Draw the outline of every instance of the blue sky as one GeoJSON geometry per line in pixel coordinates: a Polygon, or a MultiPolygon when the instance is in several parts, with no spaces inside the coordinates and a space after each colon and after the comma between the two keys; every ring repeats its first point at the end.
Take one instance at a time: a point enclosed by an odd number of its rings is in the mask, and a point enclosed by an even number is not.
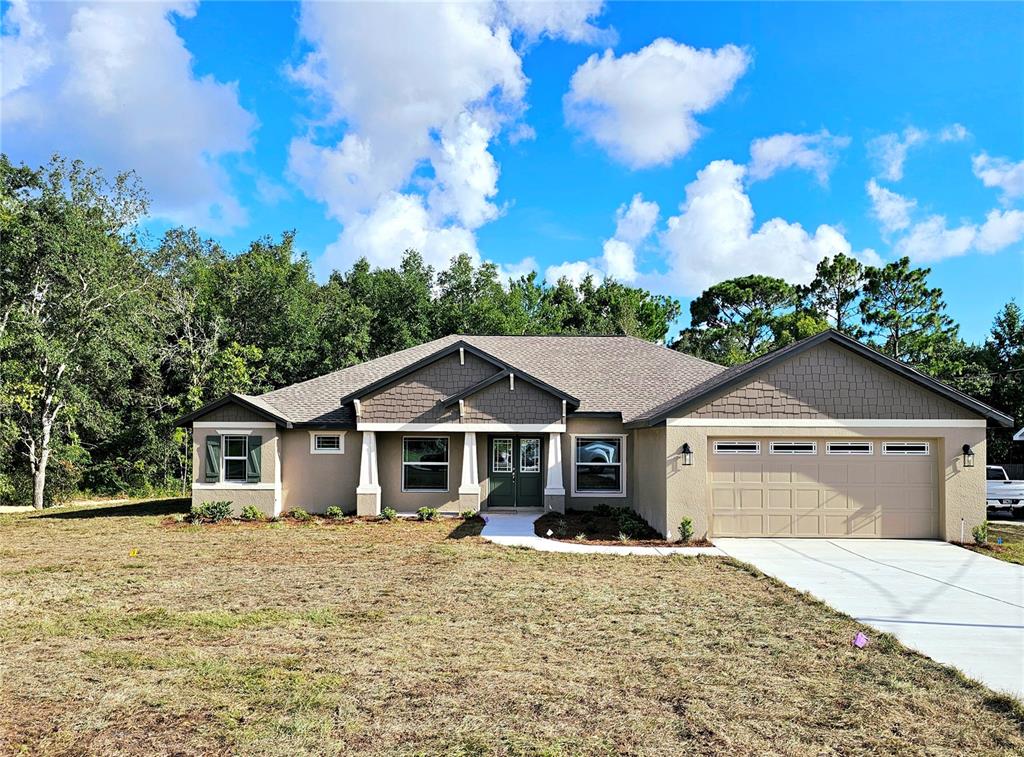
{"type": "Polygon", "coordinates": [[[261,235],[295,228],[320,277],[361,255],[390,266],[407,246],[418,247],[437,265],[459,250],[496,262],[510,275],[533,267],[548,275],[607,274],[687,301],[714,280],[756,272],[805,281],[818,258],[839,250],[873,263],[906,254],[932,271],[967,339],[982,339],[1000,305],[1024,292],[1024,4],[605,4],[588,2],[394,5],[249,3],[42,4],[4,3],[2,140],[13,159],[40,164],[54,149],[115,171],[134,167],[152,191],[155,233],[176,223],[193,224],[234,251],[261,235]]]}

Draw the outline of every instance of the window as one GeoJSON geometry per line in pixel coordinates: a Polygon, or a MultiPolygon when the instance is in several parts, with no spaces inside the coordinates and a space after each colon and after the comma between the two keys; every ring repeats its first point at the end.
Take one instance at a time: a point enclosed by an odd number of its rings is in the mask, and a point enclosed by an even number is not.
{"type": "Polygon", "coordinates": [[[760,454],[760,442],[756,441],[722,441],[714,443],[714,454],[760,454]]]}
{"type": "Polygon", "coordinates": [[[770,454],[777,454],[808,455],[813,455],[817,454],[817,447],[816,442],[799,441],[797,442],[780,442],[774,441],[770,443],[770,454]]]}
{"type": "Polygon", "coordinates": [[[929,455],[929,444],[926,442],[887,442],[883,444],[883,455],[929,455]]]}
{"type": "Polygon", "coordinates": [[[1007,480],[1004,469],[1000,467],[986,467],[986,481],[998,481],[1002,482],[1007,480]]]}
{"type": "MultiPolygon", "coordinates": [[[[624,478],[622,460],[624,437],[617,436],[607,437],[575,437],[574,449],[573,493],[594,496],[624,496],[624,478]]],[[[539,445],[538,447],[538,466],[539,464],[539,445]]]]}
{"type": "Polygon", "coordinates": [[[512,446],[513,440],[510,438],[494,438],[492,444],[492,471],[496,473],[511,473],[513,469],[512,454],[512,446]]]}
{"type": "Polygon", "coordinates": [[[869,441],[865,442],[827,442],[827,454],[832,455],[869,455],[873,454],[873,443],[869,441]]]}
{"type": "Polygon", "coordinates": [[[536,438],[524,438],[520,440],[520,472],[527,473],[535,473],[540,471],[540,439],[536,438]]]}
{"type": "Polygon", "coordinates": [[[449,441],[448,437],[403,437],[403,491],[448,491],[449,441]]]}
{"type": "Polygon", "coordinates": [[[310,431],[310,450],[311,454],[344,454],[344,433],[326,433],[310,431]]]}
{"type": "Polygon", "coordinates": [[[246,462],[248,449],[248,437],[239,435],[225,435],[224,440],[224,481],[247,482],[246,462]]]}

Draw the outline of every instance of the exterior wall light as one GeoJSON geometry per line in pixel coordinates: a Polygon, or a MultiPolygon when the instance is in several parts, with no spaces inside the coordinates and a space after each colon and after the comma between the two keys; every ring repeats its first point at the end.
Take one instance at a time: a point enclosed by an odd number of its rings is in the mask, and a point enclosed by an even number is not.
{"type": "Polygon", "coordinates": [[[975,453],[969,444],[964,444],[962,448],[963,454],[963,464],[965,468],[970,468],[975,466],[975,453]]]}
{"type": "Polygon", "coordinates": [[[689,466],[693,464],[693,453],[688,443],[684,443],[681,449],[682,465],[689,466]]]}

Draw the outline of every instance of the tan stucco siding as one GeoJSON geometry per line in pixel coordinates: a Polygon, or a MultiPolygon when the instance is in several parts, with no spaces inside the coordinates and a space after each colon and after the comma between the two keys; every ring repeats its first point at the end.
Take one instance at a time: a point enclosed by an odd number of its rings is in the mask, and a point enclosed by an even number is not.
{"type": "MultiPolygon", "coordinates": [[[[259,436],[261,440],[261,483],[275,483],[277,479],[275,469],[277,462],[279,432],[273,428],[255,428],[250,436],[259,436]]],[[[193,432],[193,482],[206,483],[205,449],[207,436],[221,436],[216,429],[196,428],[193,432]]],[[[220,452],[223,456],[223,445],[220,452]]],[[[223,461],[221,471],[223,475],[223,461]]],[[[230,432],[232,429],[224,429],[230,432]]]]}
{"type": "Polygon", "coordinates": [[[769,366],[742,385],[722,393],[688,415],[703,418],[738,418],[742,417],[864,419],[966,419],[977,417],[966,409],[877,365],[850,351],[834,344],[822,344],[780,363],[769,366]]]}
{"type": "Polygon", "coordinates": [[[377,433],[378,471],[381,489],[381,507],[391,507],[402,513],[414,512],[421,507],[434,507],[446,512],[459,512],[459,487],[461,479],[464,435],[460,433],[414,433],[377,433]],[[449,439],[448,491],[402,491],[402,462],[403,438],[416,436],[445,437],[449,439]]]}
{"type": "Polygon", "coordinates": [[[625,430],[621,421],[610,418],[600,418],[574,417],[570,415],[567,419],[567,430],[562,436],[563,481],[565,485],[566,495],[565,501],[567,509],[589,510],[601,504],[618,507],[633,507],[633,489],[636,477],[634,469],[636,457],[633,442],[634,434],[625,430]],[[624,494],[620,496],[600,495],[590,495],[582,496],[574,493],[573,489],[575,436],[590,436],[613,435],[625,435],[624,462],[625,471],[624,494]]]}
{"type": "Polygon", "coordinates": [[[465,354],[465,364],[461,364],[458,353],[453,353],[419,369],[389,385],[367,395],[361,399],[362,416],[360,422],[458,422],[458,405],[446,408],[441,404],[442,400],[464,390],[498,372],[497,367],[469,353],[465,354]]]}
{"type": "Polygon", "coordinates": [[[633,480],[633,508],[655,529],[664,536],[670,530],[675,537],[679,524],[669,524],[666,517],[665,499],[666,493],[666,478],[662,463],[665,458],[665,426],[652,428],[639,429],[632,432],[635,439],[633,447],[634,452],[631,472],[633,480]]]}
{"type": "Polygon", "coordinates": [[[218,435],[215,429],[196,428],[193,432],[192,454],[193,460],[193,479],[192,504],[225,500],[233,502],[233,515],[239,516],[243,507],[253,505],[259,508],[269,517],[280,515],[279,486],[279,432],[273,428],[256,428],[250,436],[259,436],[261,440],[261,481],[257,484],[224,482],[206,483],[205,457],[206,437],[210,435],[218,435]]]}
{"type": "Polygon", "coordinates": [[[197,422],[267,422],[267,418],[244,406],[238,404],[234,402],[230,402],[207,413],[194,419],[197,422]]]}
{"type": "Polygon", "coordinates": [[[560,423],[562,414],[562,403],[560,399],[540,388],[521,380],[517,381],[513,384],[508,379],[503,379],[465,398],[465,415],[462,421],[477,423],[539,424],[560,423]]]}
{"type": "Polygon", "coordinates": [[[310,451],[310,432],[305,429],[283,431],[282,437],[282,495],[284,512],[298,507],[312,513],[321,513],[331,506],[340,506],[346,513],[354,512],[356,507],[355,490],[358,484],[362,433],[355,431],[321,433],[344,433],[344,454],[315,454],[310,451]]]}

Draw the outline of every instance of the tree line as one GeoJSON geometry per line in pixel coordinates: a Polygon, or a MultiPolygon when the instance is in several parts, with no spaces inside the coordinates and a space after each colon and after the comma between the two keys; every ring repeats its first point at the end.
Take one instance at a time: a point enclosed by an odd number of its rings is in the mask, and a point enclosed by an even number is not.
{"type": "MultiPolygon", "coordinates": [[[[459,255],[440,271],[428,266],[416,251],[407,250],[396,268],[373,268],[364,258],[318,284],[307,256],[295,249],[293,232],[258,239],[235,255],[189,228],[175,228],[155,240],[139,231],[149,207],[145,190],[131,172],[108,179],[99,171],[57,156],[41,169],[16,164],[0,155],[0,502],[42,506],[84,492],[101,494],[179,491],[187,480],[189,450],[172,420],[227,392],[260,393],[454,333],[525,334],[626,334],[664,344],[681,313],[679,301],[609,279],[545,282],[534,273],[503,282],[496,266],[459,255]]],[[[1018,416],[1024,416],[1020,371],[1024,366],[1024,325],[1015,302],[1001,310],[990,337],[982,346],[965,343],[945,311],[941,291],[927,287],[927,269],[914,269],[904,259],[875,270],[841,254],[819,264],[817,278],[806,288],[764,276],[747,276],[716,284],[691,303],[690,320],[671,346],[723,364],[735,364],[828,327],[838,328],[1018,416]]]]}

